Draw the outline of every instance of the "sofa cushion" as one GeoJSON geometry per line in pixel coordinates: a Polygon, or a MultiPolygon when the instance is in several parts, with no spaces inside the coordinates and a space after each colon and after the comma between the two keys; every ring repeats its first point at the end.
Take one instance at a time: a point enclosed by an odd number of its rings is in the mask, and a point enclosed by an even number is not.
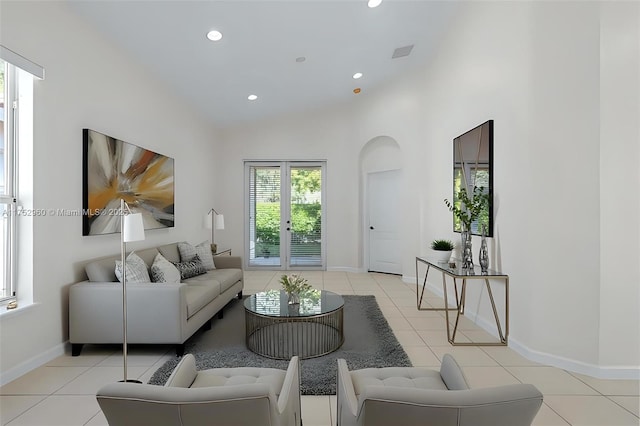
{"type": "Polygon", "coordinates": [[[190,318],[208,304],[220,294],[220,285],[209,285],[189,284],[187,286],[185,295],[187,303],[187,318],[190,318]]]}
{"type": "Polygon", "coordinates": [[[220,284],[221,292],[225,291],[242,279],[242,271],[239,269],[228,268],[230,269],[217,269],[213,271],[209,271],[206,276],[210,277],[221,283],[220,284]]]}
{"type": "Polygon", "coordinates": [[[159,253],[158,253],[155,258],[153,263],[151,267],[151,277],[153,282],[162,283],[180,283],[181,277],[180,271],[170,262],[166,259],[159,253]]]}
{"type": "Polygon", "coordinates": [[[206,270],[199,257],[196,255],[192,260],[188,261],[184,261],[173,263],[180,272],[182,281],[183,280],[194,277],[199,275],[206,274],[206,270]]]}
{"type": "Polygon", "coordinates": [[[215,264],[214,262],[210,244],[206,242],[201,243],[196,246],[194,246],[186,242],[182,242],[178,243],[178,248],[180,255],[181,262],[190,261],[197,255],[200,259],[207,270],[211,270],[215,269],[215,264]]]}
{"type": "MultiPolygon", "coordinates": [[[[148,271],[147,266],[143,260],[133,251],[126,259],[126,275],[128,283],[147,283],[151,282],[148,271]]],[[[119,281],[122,282],[122,260],[115,260],[115,274],[119,281]]]]}

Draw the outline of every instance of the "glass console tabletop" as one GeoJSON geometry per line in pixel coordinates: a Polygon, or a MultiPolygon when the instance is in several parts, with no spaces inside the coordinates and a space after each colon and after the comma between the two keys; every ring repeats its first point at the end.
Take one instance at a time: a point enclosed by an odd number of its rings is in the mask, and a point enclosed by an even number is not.
{"type": "Polygon", "coordinates": [[[482,273],[480,266],[474,264],[474,268],[470,270],[462,268],[461,262],[440,262],[424,257],[416,257],[416,261],[418,261],[427,264],[436,269],[447,274],[461,278],[465,277],[469,278],[470,277],[479,276],[476,278],[506,277],[507,275],[499,271],[488,269],[487,273],[482,273]]]}

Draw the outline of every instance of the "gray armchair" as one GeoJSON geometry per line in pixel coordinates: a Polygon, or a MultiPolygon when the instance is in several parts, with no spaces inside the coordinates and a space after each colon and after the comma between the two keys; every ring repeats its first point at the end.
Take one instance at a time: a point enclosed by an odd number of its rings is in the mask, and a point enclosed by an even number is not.
{"type": "Polygon", "coordinates": [[[409,367],[369,368],[350,372],[344,359],[338,359],[337,398],[337,412],[338,426],[350,426],[354,425],[381,426],[397,424],[401,418],[402,425],[439,426],[530,426],[542,403],[543,395],[531,384],[520,384],[470,390],[463,373],[452,355],[446,354],[443,358],[440,371],[409,367]]]}
{"type": "Polygon", "coordinates": [[[270,368],[222,368],[197,371],[193,355],[186,354],[176,368],[164,386],[128,383],[112,383],[101,388],[97,394],[97,400],[110,426],[159,426],[242,425],[301,426],[299,360],[297,356],[291,359],[287,371],[270,368]]]}

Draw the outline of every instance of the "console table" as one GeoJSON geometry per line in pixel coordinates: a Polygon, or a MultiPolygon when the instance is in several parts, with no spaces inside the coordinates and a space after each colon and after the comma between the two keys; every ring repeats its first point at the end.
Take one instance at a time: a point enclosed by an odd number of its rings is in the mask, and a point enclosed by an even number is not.
{"type": "Polygon", "coordinates": [[[453,345],[468,346],[472,345],[483,346],[506,346],[508,342],[509,326],[509,276],[501,272],[489,269],[487,273],[482,273],[480,267],[476,266],[473,270],[467,270],[458,265],[454,267],[450,267],[449,263],[442,263],[421,257],[416,257],[416,301],[418,310],[424,310],[445,311],[448,342],[453,345]],[[484,283],[486,287],[496,324],[499,337],[499,342],[455,342],[460,316],[464,314],[467,282],[484,283]],[[431,268],[441,272],[442,276],[444,299],[444,307],[422,307],[422,303],[428,275],[431,268]],[[505,288],[505,310],[504,314],[505,324],[505,329],[503,333],[491,286],[491,281],[503,281],[505,288]],[[455,307],[450,307],[448,302],[447,277],[452,279],[456,299],[455,307]],[[420,279],[419,268],[421,264],[426,266],[423,282],[420,290],[420,279]],[[449,311],[456,311],[455,323],[451,331],[449,316],[449,311]],[[458,295],[458,280],[461,280],[461,291],[458,295]]]}

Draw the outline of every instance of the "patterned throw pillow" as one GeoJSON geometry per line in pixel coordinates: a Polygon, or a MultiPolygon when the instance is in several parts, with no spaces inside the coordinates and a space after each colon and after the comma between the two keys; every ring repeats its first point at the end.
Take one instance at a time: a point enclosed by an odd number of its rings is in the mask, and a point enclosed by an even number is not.
{"type": "Polygon", "coordinates": [[[207,272],[200,259],[197,254],[193,259],[189,261],[179,262],[174,263],[175,267],[180,271],[181,279],[183,280],[204,274],[207,272]]]}
{"type": "MultiPolygon", "coordinates": [[[[147,283],[151,282],[147,268],[147,266],[143,260],[133,252],[126,258],[126,274],[128,283],[147,283]]],[[[122,261],[116,259],[115,274],[119,281],[122,282],[122,261]]]]}
{"type": "Polygon", "coordinates": [[[211,250],[210,244],[206,241],[199,244],[195,247],[189,243],[183,242],[178,243],[178,249],[180,253],[180,257],[182,262],[189,261],[193,259],[197,254],[204,266],[206,270],[211,270],[216,269],[211,250]]]}
{"type": "Polygon", "coordinates": [[[200,258],[206,270],[212,270],[216,269],[211,249],[211,245],[206,241],[195,247],[197,254],[200,258]]]}
{"type": "Polygon", "coordinates": [[[154,259],[153,263],[151,267],[151,274],[152,282],[161,283],[180,283],[181,275],[179,270],[170,262],[159,253],[158,253],[154,259]]]}
{"type": "Polygon", "coordinates": [[[178,248],[180,255],[180,261],[183,262],[189,261],[193,259],[196,255],[197,254],[194,246],[186,242],[179,242],[178,244],[178,248]]]}

